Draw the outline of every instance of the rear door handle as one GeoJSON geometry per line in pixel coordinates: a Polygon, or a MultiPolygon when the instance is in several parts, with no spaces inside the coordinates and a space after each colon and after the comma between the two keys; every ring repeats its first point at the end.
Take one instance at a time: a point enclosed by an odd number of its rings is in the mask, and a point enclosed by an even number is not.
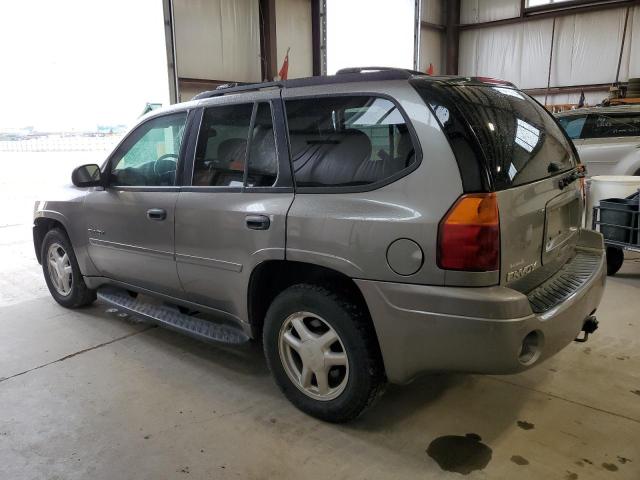
{"type": "Polygon", "coordinates": [[[256,230],[265,230],[269,229],[270,225],[270,220],[268,216],[262,215],[247,215],[245,218],[246,224],[248,228],[256,230]]]}
{"type": "Polygon", "coordinates": [[[151,220],[162,221],[166,219],[167,214],[166,210],[159,208],[154,208],[147,210],[146,214],[149,219],[151,220]]]}

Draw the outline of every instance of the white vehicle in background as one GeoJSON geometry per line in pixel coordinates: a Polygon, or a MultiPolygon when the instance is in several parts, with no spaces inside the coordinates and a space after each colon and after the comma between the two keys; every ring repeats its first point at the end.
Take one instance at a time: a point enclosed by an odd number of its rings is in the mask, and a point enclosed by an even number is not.
{"type": "Polygon", "coordinates": [[[588,176],[605,175],[640,175],[640,104],[632,105],[584,108],[563,112],[556,114],[557,119],[574,143],[579,154],[582,163],[586,165],[588,176]]]}

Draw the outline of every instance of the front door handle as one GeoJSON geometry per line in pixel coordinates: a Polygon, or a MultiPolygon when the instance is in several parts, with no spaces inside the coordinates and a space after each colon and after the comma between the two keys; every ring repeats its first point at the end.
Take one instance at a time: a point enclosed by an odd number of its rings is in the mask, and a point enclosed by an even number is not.
{"type": "Polygon", "coordinates": [[[262,215],[247,215],[245,218],[246,224],[248,228],[256,230],[265,230],[269,229],[270,225],[270,220],[268,216],[262,215]]]}
{"type": "Polygon", "coordinates": [[[146,214],[148,219],[152,220],[161,221],[166,220],[167,214],[166,210],[159,208],[153,208],[148,210],[147,210],[146,214]]]}

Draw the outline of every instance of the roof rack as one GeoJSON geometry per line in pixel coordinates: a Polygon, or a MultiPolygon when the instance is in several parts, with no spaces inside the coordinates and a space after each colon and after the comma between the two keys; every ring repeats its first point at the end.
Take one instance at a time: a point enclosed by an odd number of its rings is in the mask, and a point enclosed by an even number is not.
{"type": "Polygon", "coordinates": [[[335,75],[339,75],[355,73],[376,72],[396,72],[400,74],[404,74],[406,79],[416,75],[426,75],[426,73],[410,69],[399,68],[393,67],[388,67],[368,66],[366,67],[354,67],[344,68],[337,71],[335,75]]]}
{"type": "Polygon", "coordinates": [[[269,88],[288,88],[341,83],[408,79],[417,75],[427,75],[424,73],[407,69],[388,67],[355,67],[353,68],[346,68],[338,70],[335,75],[327,76],[318,76],[279,81],[256,83],[245,83],[237,82],[224,84],[219,86],[214,90],[202,92],[194,96],[192,100],[197,100],[216,97],[228,94],[245,92],[269,88]]]}
{"type": "Polygon", "coordinates": [[[226,94],[240,92],[256,90],[273,87],[283,87],[282,82],[276,81],[272,82],[250,83],[235,82],[220,85],[214,90],[201,92],[192,98],[192,100],[197,100],[225,95],[226,94]]]}
{"type": "Polygon", "coordinates": [[[230,83],[225,83],[217,86],[214,90],[220,90],[229,88],[233,88],[246,85],[251,84],[251,82],[228,82],[230,83]]]}

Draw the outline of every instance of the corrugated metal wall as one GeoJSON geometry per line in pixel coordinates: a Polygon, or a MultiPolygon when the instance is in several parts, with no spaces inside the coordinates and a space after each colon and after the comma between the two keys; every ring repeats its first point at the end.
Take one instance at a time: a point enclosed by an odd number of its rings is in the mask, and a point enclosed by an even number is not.
{"type": "Polygon", "coordinates": [[[261,81],[259,15],[258,0],[174,0],[176,49],[178,76],[184,78],[230,81],[261,81]]]}
{"type": "MultiPolygon", "coordinates": [[[[261,81],[259,7],[258,0],[174,0],[178,76],[182,78],[227,81],[261,81]]],[[[523,88],[545,88],[547,81],[553,19],[543,19],[516,24],[463,30],[460,35],[459,58],[459,73],[463,75],[496,77],[511,81],[523,88]]],[[[618,9],[563,16],[556,19],[555,35],[550,87],[614,83],[627,8],[618,9]]],[[[290,46],[289,78],[312,75],[311,0],[276,0],[277,62],[279,68],[290,46]]],[[[461,24],[470,24],[519,17],[520,0],[461,0],[461,24]]],[[[422,24],[420,31],[420,51],[418,67],[423,72],[432,64],[437,75],[444,72],[445,48],[445,31],[422,24]]],[[[640,7],[634,7],[630,13],[620,72],[620,81],[640,76],[640,7]]],[[[371,63],[376,53],[372,40],[362,41],[362,35],[354,35],[348,44],[339,45],[340,50],[349,49],[364,63],[371,63]]],[[[421,20],[432,25],[445,24],[443,0],[420,0],[421,20]]],[[[332,45],[331,33],[336,24],[347,25],[354,32],[363,30],[369,37],[376,29],[361,20],[332,21],[331,2],[329,6],[328,43],[330,57],[332,45]]],[[[580,93],[553,95],[548,103],[576,103],[580,93]]],[[[586,92],[588,103],[596,103],[607,94],[603,92],[586,92]]],[[[204,88],[196,85],[181,95],[182,100],[204,88]]],[[[398,51],[394,58],[402,58],[403,53],[398,51]]],[[[380,33],[372,38],[383,38],[380,33]]]]}
{"type": "MultiPolygon", "coordinates": [[[[524,23],[461,31],[460,46],[459,73],[463,75],[495,77],[511,81],[523,88],[543,88],[547,86],[547,80],[553,19],[545,19],[524,23]]],[[[617,67],[625,20],[626,8],[564,16],[556,19],[554,47],[550,83],[550,87],[608,83],[615,81],[617,67]]],[[[466,24],[509,18],[519,16],[520,0],[461,0],[461,23],[466,24]]],[[[630,13],[620,72],[620,82],[640,75],[640,7],[634,7],[630,13]]],[[[554,95],[547,103],[577,103],[580,93],[554,95]]],[[[606,96],[605,91],[585,93],[588,103],[596,103],[606,96]]]]}
{"type": "MultiPolygon", "coordinates": [[[[215,82],[258,82],[262,80],[260,41],[259,0],[173,0],[175,44],[178,76],[180,80],[180,101],[188,100],[201,91],[215,87],[215,82]]],[[[312,75],[312,60],[311,5],[310,0],[276,0],[276,18],[277,62],[279,70],[287,50],[291,46],[289,60],[289,79],[312,75]]]]}

